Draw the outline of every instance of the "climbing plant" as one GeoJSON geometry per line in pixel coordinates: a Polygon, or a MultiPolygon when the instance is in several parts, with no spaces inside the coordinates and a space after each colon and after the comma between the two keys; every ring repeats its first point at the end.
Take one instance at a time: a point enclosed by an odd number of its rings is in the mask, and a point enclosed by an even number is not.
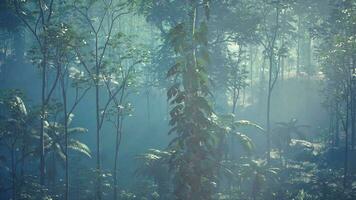
{"type": "Polygon", "coordinates": [[[167,95],[172,107],[170,114],[171,119],[170,124],[172,128],[169,133],[175,133],[176,137],[171,141],[170,146],[174,151],[170,160],[170,166],[174,173],[174,194],[176,199],[189,200],[191,199],[198,200],[202,199],[207,200],[212,199],[215,188],[215,181],[217,168],[215,162],[215,136],[213,118],[214,114],[211,106],[208,100],[209,93],[208,86],[208,78],[206,67],[209,62],[209,58],[207,34],[208,30],[207,25],[207,21],[209,17],[209,1],[204,1],[202,5],[195,1],[188,1],[186,8],[189,17],[171,29],[168,35],[168,39],[174,50],[176,58],[175,64],[168,71],[167,77],[172,78],[174,83],[168,90],[167,95]],[[203,11],[205,15],[198,15],[198,11],[203,11]]]}

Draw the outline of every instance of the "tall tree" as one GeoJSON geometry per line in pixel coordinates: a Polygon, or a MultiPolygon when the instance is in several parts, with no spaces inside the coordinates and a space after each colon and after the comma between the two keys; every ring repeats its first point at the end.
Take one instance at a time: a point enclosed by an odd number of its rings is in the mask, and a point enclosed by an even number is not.
{"type": "Polygon", "coordinates": [[[49,49],[48,32],[49,28],[52,24],[52,19],[54,11],[53,9],[55,2],[52,0],[47,1],[43,0],[38,1],[34,2],[33,1],[34,5],[30,2],[24,1],[19,1],[15,0],[14,5],[17,15],[22,21],[33,36],[36,42],[36,46],[34,48],[34,54],[38,53],[40,55],[40,59],[34,59],[38,64],[41,71],[41,110],[40,123],[41,121],[40,130],[40,182],[43,186],[45,183],[45,158],[44,135],[44,123],[48,117],[47,110],[53,93],[56,87],[58,82],[59,75],[60,74],[56,73],[54,81],[49,82],[49,75],[50,69],[48,68],[49,62],[49,49]],[[32,8],[32,6],[35,6],[35,12],[31,12],[30,7],[32,8]],[[28,19],[27,15],[33,15],[32,18],[28,19]]]}
{"type": "Polygon", "coordinates": [[[271,111],[271,99],[273,90],[275,85],[278,78],[279,70],[279,66],[275,59],[276,55],[276,44],[278,37],[280,27],[279,22],[280,24],[280,18],[281,6],[279,1],[275,2],[272,2],[270,6],[273,8],[274,12],[268,12],[264,14],[264,18],[262,26],[262,30],[263,37],[262,35],[261,43],[264,48],[269,64],[268,76],[267,97],[266,121],[267,153],[267,160],[270,165],[271,141],[271,111]],[[273,24],[267,24],[270,18],[273,24]],[[273,13],[272,18],[270,17],[273,13]]]}

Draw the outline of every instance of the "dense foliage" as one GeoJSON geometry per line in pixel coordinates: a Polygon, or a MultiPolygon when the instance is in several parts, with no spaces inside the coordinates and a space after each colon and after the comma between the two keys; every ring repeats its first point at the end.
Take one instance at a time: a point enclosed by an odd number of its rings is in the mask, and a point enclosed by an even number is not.
{"type": "Polygon", "coordinates": [[[0,199],[31,199],[198,200],[335,200],[356,200],[356,2],[352,0],[104,0],[2,0],[0,7],[0,199]]]}

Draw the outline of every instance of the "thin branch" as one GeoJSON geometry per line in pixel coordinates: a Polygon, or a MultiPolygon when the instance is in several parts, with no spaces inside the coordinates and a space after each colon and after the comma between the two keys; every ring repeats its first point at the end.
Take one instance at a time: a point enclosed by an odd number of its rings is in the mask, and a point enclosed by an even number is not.
{"type": "Polygon", "coordinates": [[[53,4],[54,0],[51,0],[49,8],[49,13],[47,18],[47,22],[48,24],[50,20],[53,12],[52,13],[53,8],[53,4]]]}
{"type": "Polygon", "coordinates": [[[76,53],[78,57],[81,64],[82,64],[84,68],[87,72],[92,80],[95,81],[95,78],[91,72],[88,66],[85,62],[81,54],[80,55],[80,51],[75,47],[74,48],[76,53]]]}
{"type": "Polygon", "coordinates": [[[45,105],[47,105],[49,101],[51,96],[52,96],[52,94],[54,91],[57,85],[60,75],[58,68],[57,70],[56,77],[54,83],[53,83],[51,88],[44,102],[45,105]]]}
{"type": "MultiPolygon", "coordinates": [[[[16,0],[14,2],[15,8],[15,12],[16,10],[17,15],[30,31],[33,35],[37,41],[41,49],[42,49],[42,45],[41,40],[40,41],[38,34],[37,36],[37,31],[33,29],[26,19],[22,17],[22,15],[19,9],[18,1],[16,0]]],[[[41,16],[39,15],[38,21],[39,20],[41,16]]],[[[36,27],[37,29],[37,24],[36,27]]]]}
{"type": "Polygon", "coordinates": [[[70,110],[68,113],[67,119],[68,117],[69,119],[69,117],[73,112],[76,107],[79,103],[84,97],[91,87],[89,87],[85,89],[79,97],[78,96],[78,88],[76,88],[76,96],[75,101],[70,110]]]}
{"type": "MultiPolygon", "coordinates": [[[[121,90],[124,86],[125,85],[127,80],[129,76],[128,75],[131,71],[135,65],[142,62],[140,59],[139,61],[137,61],[133,64],[132,64],[128,70],[127,74],[124,79],[122,83],[116,91],[112,93],[110,92],[111,94],[105,105],[101,115],[102,116],[100,120],[99,127],[101,128],[102,125],[105,117],[104,117],[107,111],[108,107],[113,100],[121,90]]],[[[109,91],[111,91],[110,89],[109,91]]]]}

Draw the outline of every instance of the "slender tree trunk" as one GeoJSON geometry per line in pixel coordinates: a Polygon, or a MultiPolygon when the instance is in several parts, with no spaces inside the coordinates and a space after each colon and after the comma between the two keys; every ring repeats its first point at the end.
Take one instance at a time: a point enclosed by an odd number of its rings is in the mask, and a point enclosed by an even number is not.
{"type": "Polygon", "coordinates": [[[150,93],[149,89],[147,89],[146,94],[146,100],[147,114],[148,123],[150,123],[151,116],[150,111],[150,93]]]}
{"type": "Polygon", "coordinates": [[[332,108],[330,108],[329,115],[329,128],[328,132],[331,134],[334,134],[332,135],[331,136],[331,143],[334,147],[335,145],[335,141],[334,126],[334,121],[335,117],[333,113],[332,108]]]}
{"type": "MultiPolygon", "coordinates": [[[[264,93],[265,77],[265,69],[266,59],[264,55],[261,56],[263,56],[263,60],[261,68],[260,81],[259,91],[259,95],[258,99],[262,99],[264,97],[264,93]]],[[[262,101],[260,101],[260,107],[262,107],[262,101]]]]}
{"type": "Polygon", "coordinates": [[[97,178],[96,195],[96,199],[101,200],[101,174],[100,147],[100,115],[99,100],[100,102],[99,95],[99,85],[98,80],[95,86],[95,93],[96,111],[96,152],[96,162],[97,178]]]}
{"type": "Polygon", "coordinates": [[[246,89],[244,86],[243,91],[243,96],[242,101],[242,105],[245,106],[246,94],[246,89]]]}
{"type": "Polygon", "coordinates": [[[100,71],[98,47],[98,35],[96,32],[95,39],[95,58],[96,62],[95,67],[95,73],[96,77],[95,82],[95,98],[96,118],[96,163],[97,177],[96,194],[96,198],[97,200],[101,200],[102,199],[101,188],[101,165],[100,144],[100,116],[100,89],[99,82],[100,71]]]}
{"type": "MultiPolygon", "coordinates": [[[[352,86],[351,87],[352,82],[352,78],[351,75],[348,75],[345,88],[346,94],[346,108],[345,106],[346,117],[344,125],[345,137],[345,149],[344,168],[344,180],[343,182],[344,190],[347,188],[348,184],[348,172],[349,146],[349,133],[348,131],[349,127],[350,113],[352,105],[350,105],[352,102],[352,98],[353,98],[351,90],[352,86]]],[[[349,66],[347,63],[346,67],[348,74],[350,71],[348,70],[350,70],[349,66]]]]}
{"type": "Polygon", "coordinates": [[[62,75],[61,79],[62,97],[63,103],[64,125],[65,143],[65,200],[68,200],[69,198],[69,163],[68,144],[68,136],[69,138],[68,131],[68,117],[69,119],[67,108],[67,97],[65,83],[64,77],[62,75]]]}
{"type": "Polygon", "coordinates": [[[310,76],[312,75],[314,70],[313,71],[312,62],[312,38],[309,32],[307,42],[307,56],[306,60],[307,59],[308,75],[310,76]]]}
{"type": "Polygon", "coordinates": [[[21,183],[24,183],[22,182],[24,178],[25,168],[24,170],[25,166],[25,157],[26,155],[28,142],[27,137],[25,132],[23,132],[22,137],[23,138],[21,148],[21,154],[20,167],[20,171],[21,183]]]}
{"type": "Polygon", "coordinates": [[[16,200],[17,199],[16,196],[17,191],[16,182],[16,163],[15,158],[16,160],[15,155],[15,144],[12,144],[11,149],[11,167],[12,183],[12,200],[16,200]]]}
{"type": "Polygon", "coordinates": [[[350,115],[351,119],[350,118],[351,128],[351,150],[354,150],[355,144],[355,122],[354,105],[354,101],[353,92],[349,91],[351,92],[350,107],[351,107],[350,111],[350,115]]]}
{"type": "Polygon", "coordinates": [[[300,16],[298,16],[298,23],[297,38],[297,57],[296,72],[296,76],[299,77],[300,73],[300,35],[301,23],[300,16]]]}
{"type": "Polygon", "coordinates": [[[350,91],[351,103],[350,101],[351,107],[351,149],[354,150],[355,148],[355,144],[356,126],[356,103],[355,82],[355,77],[352,76],[352,74],[356,74],[356,68],[355,70],[356,65],[354,64],[356,64],[354,59],[351,59],[351,67],[352,73],[350,77],[350,91]]]}
{"type": "MultiPolygon", "coordinates": [[[[272,91],[270,87],[271,83],[271,73],[270,71],[269,80],[269,86],[267,100],[267,107],[266,118],[267,130],[266,134],[267,138],[267,162],[270,163],[271,143],[270,132],[271,127],[270,126],[270,119],[271,97],[271,93],[272,91]]],[[[270,66],[270,70],[271,72],[271,68],[270,66]]]]}
{"type": "Polygon", "coordinates": [[[122,116],[119,116],[122,114],[118,114],[117,119],[118,124],[116,138],[115,156],[113,175],[114,177],[114,200],[117,200],[118,198],[118,175],[117,173],[118,169],[118,165],[119,149],[121,144],[122,136],[122,128],[121,130],[122,124],[122,116]]]}
{"type": "Polygon", "coordinates": [[[282,57],[281,60],[281,66],[280,64],[281,70],[281,79],[283,82],[284,78],[284,57],[282,57]]]}
{"type": "MultiPolygon", "coordinates": [[[[114,194],[113,199],[116,200],[117,200],[117,192],[118,188],[117,181],[117,174],[118,158],[119,148],[121,141],[121,132],[119,128],[120,127],[117,127],[116,140],[115,154],[114,165],[113,175],[114,177],[114,194]]],[[[117,119],[117,125],[120,126],[120,113],[118,110],[117,119]]]]}
{"type": "Polygon", "coordinates": [[[339,147],[340,143],[340,120],[337,114],[335,122],[335,146],[338,147],[339,147]]]}
{"type": "MultiPolygon", "coordinates": [[[[45,113],[46,105],[46,101],[45,97],[46,89],[46,67],[47,57],[48,56],[44,55],[42,63],[42,75],[41,98],[42,103],[41,106],[41,112],[40,131],[40,182],[42,186],[44,186],[45,176],[45,162],[44,135],[44,124],[46,116],[46,111],[45,113]]],[[[46,50],[44,54],[48,54],[46,52],[46,50]]]]}
{"type": "Polygon", "coordinates": [[[346,103],[346,117],[344,125],[345,137],[345,148],[344,155],[345,153],[344,162],[344,177],[343,184],[345,190],[347,186],[348,176],[348,164],[349,144],[349,135],[348,131],[349,121],[349,100],[347,96],[346,103]]]}
{"type": "Polygon", "coordinates": [[[267,163],[270,164],[271,159],[270,155],[271,151],[271,126],[270,122],[271,102],[271,97],[275,82],[277,81],[278,75],[278,68],[276,71],[275,77],[273,77],[273,63],[275,54],[274,51],[275,44],[277,37],[278,30],[279,24],[279,8],[277,4],[276,11],[276,19],[275,17],[276,28],[272,39],[270,43],[269,44],[269,71],[268,84],[267,105],[266,119],[267,131],[266,137],[267,139],[267,163]],[[271,79],[274,78],[273,80],[271,79]]]}
{"type": "Polygon", "coordinates": [[[235,114],[236,110],[237,102],[239,97],[239,93],[240,93],[238,89],[234,88],[233,91],[233,102],[232,109],[232,113],[235,114]]]}
{"type": "Polygon", "coordinates": [[[270,51],[269,62],[269,75],[268,82],[267,107],[266,117],[267,131],[267,135],[266,133],[267,139],[267,162],[270,163],[271,144],[271,135],[270,137],[271,131],[270,117],[271,109],[271,99],[273,88],[273,79],[272,81],[273,75],[273,58],[274,54],[273,49],[272,47],[270,51]]]}
{"type": "MultiPolygon", "coordinates": [[[[46,99],[46,95],[47,73],[47,62],[48,51],[47,44],[48,46],[47,36],[45,35],[43,41],[42,48],[41,46],[42,55],[43,59],[41,63],[42,71],[41,101],[41,114],[40,135],[40,150],[41,148],[40,155],[40,183],[43,187],[45,184],[45,169],[46,165],[45,160],[45,154],[44,133],[44,123],[47,117],[46,114],[47,105],[50,97],[49,95],[47,96],[48,100],[46,99]]],[[[47,32],[46,27],[47,26],[43,9],[42,1],[39,1],[40,10],[41,10],[40,14],[42,23],[42,29],[44,34],[47,32]]],[[[50,18],[48,16],[48,22],[50,18]]]]}
{"type": "MultiPolygon", "coordinates": [[[[122,109],[120,108],[119,107],[117,115],[116,136],[115,157],[114,162],[113,177],[114,175],[114,200],[117,200],[118,192],[118,177],[117,173],[118,169],[118,165],[119,151],[122,139],[122,132],[123,122],[122,109]]],[[[122,91],[119,102],[119,104],[120,106],[123,102],[125,91],[125,86],[126,82],[125,81],[123,86],[122,91]]]]}
{"type": "Polygon", "coordinates": [[[253,51],[253,47],[251,45],[249,49],[250,53],[250,73],[249,71],[250,75],[250,85],[251,95],[252,97],[253,85],[253,63],[254,65],[253,58],[253,53],[254,55],[253,51]]]}
{"type": "Polygon", "coordinates": [[[258,189],[258,173],[256,173],[254,179],[253,178],[252,188],[251,193],[252,191],[252,199],[255,200],[257,199],[258,189]]]}

